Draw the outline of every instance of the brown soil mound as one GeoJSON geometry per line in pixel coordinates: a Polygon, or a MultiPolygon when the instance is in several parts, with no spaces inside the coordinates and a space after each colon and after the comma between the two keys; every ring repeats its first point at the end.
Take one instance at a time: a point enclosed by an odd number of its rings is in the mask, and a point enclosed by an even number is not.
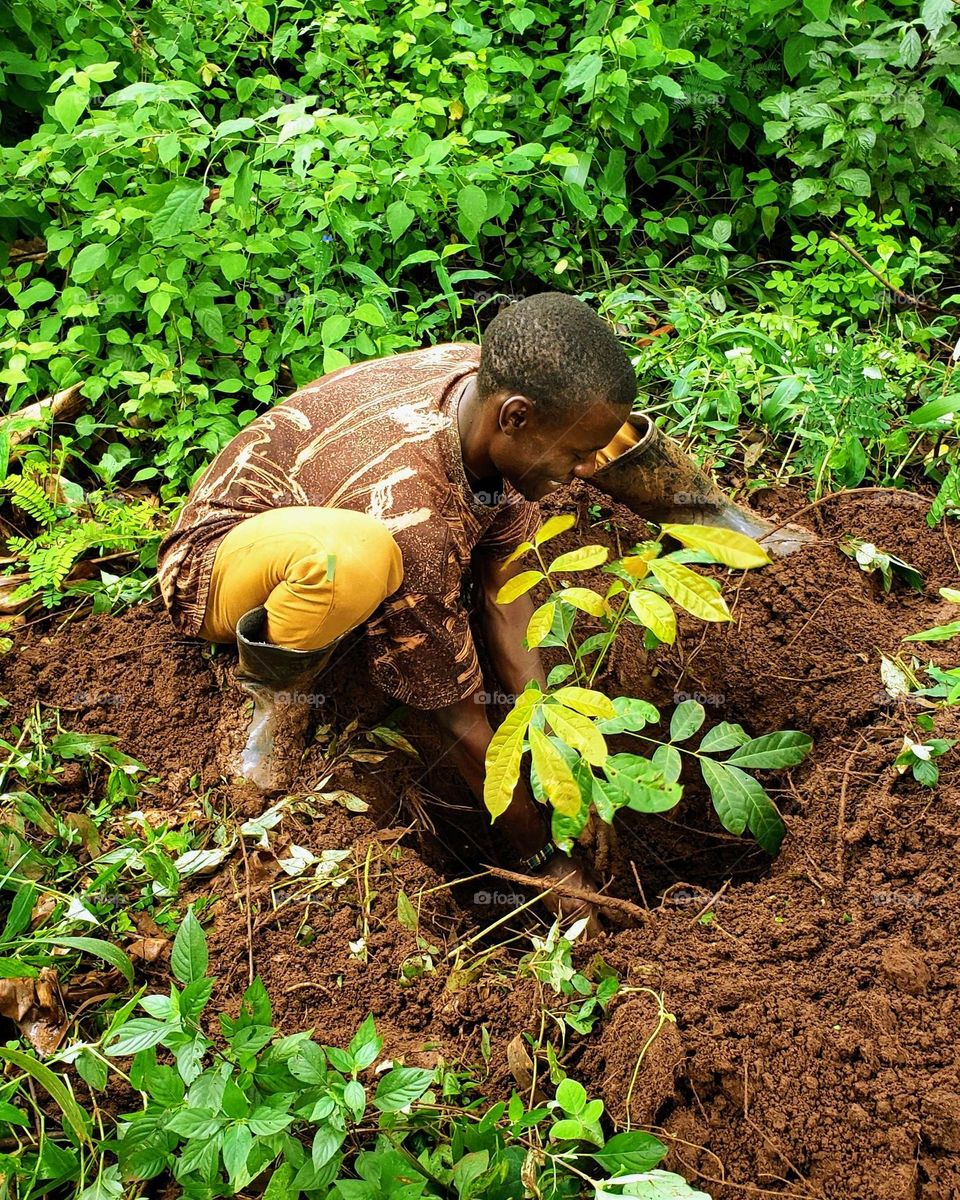
{"type": "MultiPolygon", "coordinates": [[[[950,617],[935,590],[960,576],[945,535],[926,528],[923,505],[877,494],[832,499],[804,518],[825,542],[771,567],[725,581],[735,621],[726,627],[685,624],[678,647],[652,661],[629,629],[603,684],[611,694],[644,695],[667,707],[676,694],[698,695],[712,720],[740,721],[752,734],[790,726],[815,736],[814,752],[786,777],[767,777],[790,830],[781,854],[773,863],[749,841],[726,836],[694,781],[677,813],[618,822],[614,892],[651,908],[641,928],[611,930],[588,948],[618,970],[623,985],[604,1022],[591,1037],[568,1035],[563,1066],[604,1101],[615,1121],[655,1128],[672,1147],[669,1164],[719,1200],[761,1194],[841,1200],[940,1200],[960,1196],[960,1056],[958,1052],[956,857],[960,826],[957,750],[942,760],[940,786],[926,790],[890,769],[915,710],[888,700],[879,681],[879,652],[897,653],[901,636],[950,617]],[[874,542],[924,570],[927,590],[918,596],[897,583],[888,596],[832,544],[845,531],[874,542]]],[[[283,1030],[313,1027],[324,1041],[344,1041],[372,1010],[391,1053],[410,1062],[462,1061],[479,1069],[487,1095],[507,1094],[517,1079],[509,1048],[519,1034],[541,1035],[541,1008],[558,1001],[532,979],[516,980],[514,951],[497,947],[530,923],[526,913],[483,935],[481,930],[510,911],[512,889],[485,876],[450,888],[443,880],[489,860],[490,846],[470,850],[469,823],[457,809],[439,814],[423,796],[463,804],[419,719],[403,727],[421,751],[421,764],[395,750],[373,762],[370,741],[332,743],[326,730],[305,760],[298,790],[346,787],[374,805],[366,817],[319,805],[285,820],[276,855],[288,841],[314,850],[347,849],[342,886],[307,887],[282,875],[271,854],[233,860],[206,888],[218,897],[210,947],[221,1003],[233,1008],[253,968],[264,977],[283,1030]],[[430,819],[438,819],[440,837],[425,833],[430,819]]],[[[156,774],[155,803],[174,812],[196,788],[209,788],[214,810],[229,811],[235,800],[217,775],[215,733],[223,714],[205,648],[176,637],[155,603],[118,617],[92,617],[35,632],[1,663],[0,689],[16,722],[35,700],[60,709],[65,728],[111,733],[156,774]]],[[[346,663],[318,720],[338,735],[356,715],[371,725],[393,708],[364,687],[357,657],[346,663]]],[[[577,541],[618,540],[623,549],[645,535],[641,522],[605,502],[602,520],[588,529],[587,506],[598,498],[582,487],[577,541]]],[[[785,519],[803,500],[771,494],[759,501],[785,519]]],[[[911,649],[921,661],[953,662],[949,644],[911,649]]],[[[960,737],[957,719],[941,715],[937,733],[960,737]]]]}

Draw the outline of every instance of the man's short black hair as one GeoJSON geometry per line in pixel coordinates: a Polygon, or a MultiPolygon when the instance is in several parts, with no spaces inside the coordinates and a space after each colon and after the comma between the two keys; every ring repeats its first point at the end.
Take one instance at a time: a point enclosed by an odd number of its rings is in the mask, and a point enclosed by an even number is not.
{"type": "Polygon", "coordinates": [[[628,408],[636,398],[637,386],[635,371],[625,351],[610,326],[586,304],[561,292],[538,293],[508,306],[497,315],[483,334],[477,388],[482,399],[507,391],[531,398],[547,415],[565,416],[599,400],[617,408],[628,408]]]}

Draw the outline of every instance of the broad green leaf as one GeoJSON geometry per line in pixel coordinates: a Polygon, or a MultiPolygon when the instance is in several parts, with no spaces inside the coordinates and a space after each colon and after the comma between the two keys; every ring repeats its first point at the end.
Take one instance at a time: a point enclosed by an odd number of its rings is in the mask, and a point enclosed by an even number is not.
{"type": "Polygon", "coordinates": [[[170,1026],[166,1022],[149,1018],[136,1018],[125,1023],[115,1032],[114,1037],[103,1049],[108,1056],[126,1056],[133,1055],[144,1049],[157,1045],[169,1030],[170,1026]]]}
{"type": "Polygon", "coordinates": [[[398,199],[392,202],[386,210],[387,225],[394,240],[397,241],[409,227],[415,216],[414,210],[403,201],[398,199]]]}
{"type": "Polygon", "coordinates": [[[602,617],[607,613],[608,607],[604,598],[591,589],[579,587],[572,587],[559,590],[556,594],[556,599],[563,601],[584,612],[595,617],[602,617]]]}
{"type": "Polygon", "coordinates": [[[576,686],[565,686],[553,693],[553,698],[561,703],[589,717],[612,718],[616,716],[616,711],[610,699],[599,691],[576,686]]]}
{"type": "Polygon", "coordinates": [[[907,642],[937,642],[950,640],[960,634],[960,620],[944,625],[933,627],[902,638],[901,640],[907,642]]]}
{"type": "Polygon", "coordinates": [[[572,817],[579,812],[581,804],[580,789],[565,759],[545,734],[531,725],[527,733],[533,761],[541,788],[550,804],[565,816],[572,817]]]}
{"type": "Polygon", "coordinates": [[[88,281],[107,260],[107,248],[105,244],[96,242],[86,245],[78,253],[71,266],[71,278],[79,284],[88,281]]]}
{"type": "Polygon", "coordinates": [[[386,323],[385,319],[381,310],[374,302],[366,301],[357,305],[353,313],[354,319],[376,328],[380,328],[385,327],[386,323]]]}
{"type": "Polygon", "coordinates": [[[654,559],[651,563],[651,571],[671,598],[679,605],[694,616],[709,622],[728,621],[732,619],[727,606],[721,595],[702,577],[682,564],[662,559],[654,559]]]}
{"type": "Polygon", "coordinates": [[[944,586],[939,588],[938,592],[941,597],[954,604],[960,604],[960,590],[953,588],[944,586]]]}
{"type": "Polygon", "coordinates": [[[545,718],[558,737],[578,752],[593,766],[602,766],[607,757],[607,750],[604,738],[593,722],[579,713],[556,703],[547,703],[542,707],[545,718]]]}
{"type": "Polygon", "coordinates": [[[535,610],[528,623],[526,633],[527,646],[531,649],[538,647],[551,631],[556,611],[556,602],[548,601],[535,610]]]}
{"type": "Polygon", "coordinates": [[[14,1048],[0,1046],[0,1061],[6,1061],[19,1069],[47,1092],[59,1107],[65,1120],[80,1141],[89,1142],[89,1119],[74,1097],[66,1084],[60,1076],[25,1052],[14,1048]]]}
{"type": "Polygon", "coordinates": [[[57,96],[53,106],[54,114],[67,133],[71,132],[87,105],[89,98],[89,93],[79,87],[71,86],[61,91],[57,96]]]}
{"type": "Polygon", "coordinates": [[[171,968],[174,975],[180,982],[186,984],[202,978],[206,975],[208,963],[208,953],[205,935],[191,908],[182,921],[174,941],[171,954],[171,968]]]}
{"type": "Polygon", "coordinates": [[[472,244],[477,240],[480,228],[487,217],[488,207],[487,196],[481,188],[473,184],[469,184],[461,189],[457,196],[458,226],[466,241],[472,244]]]}
{"type": "Polygon", "coordinates": [[[603,767],[609,780],[625,794],[627,805],[634,811],[653,813],[666,811],[676,806],[682,794],[682,789],[678,783],[665,781],[661,772],[651,761],[637,755],[623,753],[609,757],[603,767]]]}
{"type": "Polygon", "coordinates": [[[700,752],[714,753],[728,750],[741,745],[750,740],[748,735],[739,724],[722,722],[707,731],[702,740],[699,748],[700,752]]]}
{"type": "Polygon", "coordinates": [[[510,806],[519,776],[524,740],[534,706],[539,700],[539,693],[524,692],[518,699],[514,707],[495,732],[488,746],[485,757],[484,804],[494,820],[510,806]]]}
{"type": "Polygon", "coordinates": [[[648,724],[654,724],[660,721],[660,711],[647,701],[625,697],[615,697],[612,702],[616,714],[614,718],[597,721],[597,727],[604,735],[624,732],[638,732],[648,724]]]}
{"type": "Polygon", "coordinates": [[[671,784],[678,782],[682,768],[682,761],[680,753],[675,746],[667,744],[661,744],[655,750],[651,758],[651,763],[662,773],[666,783],[671,784]]]}
{"type": "Polygon", "coordinates": [[[703,777],[710,791],[714,806],[723,825],[730,832],[740,836],[748,826],[761,846],[772,855],[777,853],[785,832],[782,820],[768,795],[756,780],[738,767],[714,762],[708,758],[701,758],[700,763],[703,777]]]}
{"type": "Polygon", "coordinates": [[[538,583],[545,578],[542,572],[535,570],[531,570],[520,573],[509,580],[501,587],[496,596],[496,602],[500,604],[508,604],[530,591],[538,583]]]}
{"type": "Polygon", "coordinates": [[[577,520],[576,514],[562,514],[550,517],[536,532],[534,536],[534,545],[539,546],[564,532],[574,526],[577,520]]]}
{"type": "Polygon", "coordinates": [[[793,766],[801,762],[812,747],[812,739],[806,734],[796,731],[780,731],[749,740],[740,747],[727,761],[750,769],[779,769],[793,766]]]}
{"type": "Polygon", "coordinates": [[[705,719],[705,709],[700,703],[694,700],[685,700],[679,704],[672,715],[670,727],[670,735],[671,741],[683,741],[695,734],[701,727],[705,719]]]}
{"type": "Polygon", "coordinates": [[[662,533],[667,534],[687,547],[706,551],[718,562],[733,568],[748,569],[768,564],[772,561],[769,556],[754,539],[733,530],[712,526],[677,524],[665,524],[660,526],[662,533]]]}
{"type": "Polygon", "coordinates": [[[128,955],[120,948],[102,939],[87,937],[58,936],[40,939],[44,943],[73,949],[99,958],[118,969],[129,984],[135,979],[133,965],[128,955]]]}
{"type": "Polygon", "coordinates": [[[630,607],[642,625],[651,630],[661,642],[671,644],[675,641],[677,629],[675,613],[667,601],[660,596],[646,588],[639,588],[632,591],[629,596],[630,607]]]}
{"type": "Polygon", "coordinates": [[[608,560],[609,552],[606,547],[599,545],[589,545],[570,551],[559,556],[551,562],[547,570],[551,573],[590,569],[604,564],[608,560]]]}
{"type": "Polygon", "coordinates": [[[159,240],[167,240],[197,227],[207,189],[202,180],[178,182],[170,192],[162,206],[150,222],[150,229],[153,236],[159,240]]]}
{"type": "Polygon", "coordinates": [[[650,1134],[639,1130],[633,1130],[613,1135],[606,1141],[602,1150],[594,1152],[591,1156],[600,1165],[607,1176],[621,1175],[627,1172],[642,1172],[651,1170],[667,1153],[666,1145],[650,1134]]]}
{"type": "Polygon", "coordinates": [[[29,881],[18,888],[11,904],[2,934],[0,934],[0,942],[5,943],[17,938],[30,924],[33,909],[37,894],[36,884],[29,881]]]}

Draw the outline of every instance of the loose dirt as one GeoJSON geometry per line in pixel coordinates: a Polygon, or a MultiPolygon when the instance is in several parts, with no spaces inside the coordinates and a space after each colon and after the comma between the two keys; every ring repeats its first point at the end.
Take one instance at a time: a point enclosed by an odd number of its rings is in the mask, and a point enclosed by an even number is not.
{"type": "MultiPolygon", "coordinates": [[[[629,628],[601,684],[610,694],[641,695],[668,709],[676,696],[697,696],[713,720],[739,721],[752,733],[791,727],[814,735],[814,751],[799,768],[768,783],[790,830],[779,857],[771,862],[751,841],[726,835],[694,780],[675,813],[621,820],[598,868],[611,892],[650,908],[641,928],[613,928],[581,951],[585,964],[598,954],[621,975],[621,992],[592,1036],[568,1035],[562,1061],[619,1123],[656,1129],[672,1149],[668,1164],[719,1200],[766,1194],[827,1200],[946,1200],[960,1195],[960,1064],[957,983],[960,928],[955,881],[960,820],[959,749],[941,760],[941,784],[929,790],[890,769],[916,710],[885,695],[878,655],[898,653],[903,635],[952,618],[936,589],[960,578],[948,538],[925,527],[924,506],[904,496],[870,494],[832,499],[801,518],[824,542],[762,570],[724,579],[735,621],[719,627],[683,621],[678,646],[652,660],[629,628]],[[852,533],[914,563],[926,576],[922,596],[897,583],[889,594],[835,549],[842,533],[852,533]]],[[[537,927],[531,910],[511,916],[515,889],[484,875],[451,886],[446,880],[478,873],[495,851],[485,820],[474,817],[425,721],[371,692],[357,651],[336,666],[296,788],[303,797],[266,849],[239,856],[195,889],[216,897],[210,939],[217,1003],[234,1012],[252,969],[264,977],[283,1031],[312,1027],[324,1042],[345,1042],[370,1010],[393,1058],[413,1063],[470,1063],[491,1097],[515,1087],[516,1036],[555,1037],[556,1026],[540,1014],[559,1002],[533,980],[516,978],[518,931],[537,927]],[[352,851],[320,886],[286,876],[277,863],[291,846],[352,851]],[[419,761],[362,733],[388,718],[412,741],[419,761]],[[338,788],[365,799],[369,812],[349,814],[328,794],[338,788]]],[[[0,667],[8,723],[22,721],[36,701],[68,729],[109,733],[151,770],[144,806],[177,822],[204,791],[214,813],[249,816],[261,806],[219,779],[216,738],[226,714],[208,648],[177,637],[156,601],[117,617],[53,618],[23,637],[0,667]]],[[[581,523],[557,549],[592,540],[626,548],[647,535],[641,522],[605,501],[599,523],[587,516],[598,495],[581,486],[573,495],[581,523]]],[[[783,520],[804,502],[787,491],[756,495],[757,506],[783,520]]],[[[956,665],[949,644],[908,647],[920,661],[956,665]]],[[[960,722],[938,717],[938,734],[960,738],[960,722]]],[[[64,781],[68,808],[90,783],[64,781]]],[[[161,957],[142,969],[160,981],[166,971],[161,957]]],[[[550,1091],[543,1058],[538,1085],[550,1091]]]]}

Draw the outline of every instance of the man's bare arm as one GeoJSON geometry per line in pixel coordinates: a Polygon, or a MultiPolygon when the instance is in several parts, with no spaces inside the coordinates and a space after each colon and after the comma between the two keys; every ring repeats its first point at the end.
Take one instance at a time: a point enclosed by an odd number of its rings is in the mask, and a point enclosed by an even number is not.
{"type": "MultiPolygon", "coordinates": [[[[443,709],[435,710],[434,716],[447,738],[449,745],[448,755],[481,805],[483,801],[486,751],[493,734],[486,712],[483,693],[478,691],[475,695],[443,709]]],[[[511,806],[497,819],[497,826],[504,834],[516,859],[528,858],[541,849],[549,838],[542,813],[530,795],[525,783],[522,779],[517,786],[511,806]]]]}
{"type": "Polygon", "coordinates": [[[535,680],[543,689],[546,685],[545,675],[538,650],[526,650],[523,641],[534,606],[529,593],[508,604],[498,604],[495,597],[506,582],[527,568],[517,562],[508,564],[492,560],[482,560],[479,567],[480,599],[480,613],[485,642],[497,677],[511,693],[518,694],[523,691],[527,683],[535,680]]]}

